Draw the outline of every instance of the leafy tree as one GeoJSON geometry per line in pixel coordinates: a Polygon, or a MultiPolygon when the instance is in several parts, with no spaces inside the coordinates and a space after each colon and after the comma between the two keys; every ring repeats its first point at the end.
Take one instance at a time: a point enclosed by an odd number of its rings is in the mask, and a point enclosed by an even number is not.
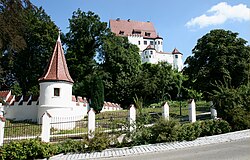
{"type": "Polygon", "coordinates": [[[92,79],[91,86],[91,106],[96,112],[100,112],[102,109],[104,102],[104,89],[103,82],[101,78],[99,76],[95,75],[92,79]]]}
{"type": "Polygon", "coordinates": [[[175,76],[179,73],[175,73],[170,65],[166,63],[152,64],[148,63],[144,63],[143,65],[142,63],[142,68],[137,80],[135,90],[136,88],[136,93],[139,97],[143,97],[145,104],[148,104],[158,102],[164,100],[169,99],[173,96],[175,97],[177,93],[175,91],[173,94],[173,89],[176,88],[175,83],[178,81],[175,81],[175,76]]]}
{"type": "Polygon", "coordinates": [[[127,38],[115,36],[112,32],[105,37],[104,42],[101,49],[100,57],[103,63],[101,64],[102,70],[105,72],[104,76],[105,92],[106,90],[105,97],[106,101],[113,101],[119,103],[124,107],[128,107],[133,101],[133,98],[135,94],[134,89],[137,79],[137,75],[140,70],[141,62],[139,54],[138,55],[139,50],[137,46],[129,43],[127,38]]]}
{"type": "Polygon", "coordinates": [[[231,31],[226,31],[221,29],[217,29],[211,31],[198,40],[198,41],[192,52],[193,55],[188,57],[185,63],[187,65],[184,69],[184,74],[189,76],[189,81],[194,83],[190,83],[195,90],[204,92],[207,98],[207,92],[211,92],[214,88],[212,84],[216,81],[223,81],[223,78],[230,79],[233,87],[237,87],[243,84],[246,84],[248,80],[246,71],[250,60],[250,47],[245,45],[248,42],[241,38],[238,38],[238,33],[234,33],[231,31]]]}
{"type": "Polygon", "coordinates": [[[72,17],[69,21],[70,25],[69,26],[69,31],[66,35],[65,42],[67,46],[67,52],[66,57],[70,73],[75,82],[73,89],[74,94],[87,96],[90,95],[89,87],[93,72],[95,72],[97,65],[95,59],[96,53],[102,44],[101,37],[105,35],[107,31],[107,25],[105,22],[101,22],[99,16],[90,11],[86,13],[79,9],[73,13],[72,17]]]}
{"type": "Polygon", "coordinates": [[[18,17],[20,11],[22,16],[19,20],[22,25],[22,32],[18,32],[25,44],[22,48],[16,49],[12,47],[12,49],[8,49],[8,44],[4,44],[4,53],[2,59],[2,65],[5,71],[7,72],[5,76],[5,80],[9,82],[9,86],[16,85],[16,81],[22,90],[22,94],[32,93],[37,94],[38,92],[38,79],[42,74],[53,51],[58,31],[56,26],[42,8],[38,8],[34,6],[27,0],[27,4],[22,1],[10,1],[11,5],[17,6],[21,5],[23,7],[12,7],[11,14],[13,19],[11,20],[16,20],[15,15],[18,17]]]}
{"type": "Polygon", "coordinates": [[[210,93],[214,103],[215,108],[216,108],[218,113],[218,117],[220,117],[229,122],[229,123],[235,131],[236,130],[249,129],[250,127],[250,98],[250,85],[241,85],[240,87],[236,88],[232,88],[231,84],[230,86],[230,80],[228,83],[227,81],[223,83],[217,81],[216,88],[210,93]]]}

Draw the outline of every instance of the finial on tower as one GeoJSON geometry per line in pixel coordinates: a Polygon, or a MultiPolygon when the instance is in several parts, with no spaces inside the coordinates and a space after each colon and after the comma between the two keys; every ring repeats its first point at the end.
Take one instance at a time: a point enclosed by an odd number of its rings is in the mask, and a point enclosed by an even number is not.
{"type": "Polygon", "coordinates": [[[61,42],[60,37],[61,30],[58,28],[58,37],[57,41],[61,42]]]}

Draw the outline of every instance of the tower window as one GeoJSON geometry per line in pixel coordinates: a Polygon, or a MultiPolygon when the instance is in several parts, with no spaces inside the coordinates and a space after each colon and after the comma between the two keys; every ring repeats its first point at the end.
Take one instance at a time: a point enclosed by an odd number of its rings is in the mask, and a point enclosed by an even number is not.
{"type": "Polygon", "coordinates": [[[160,41],[158,41],[158,44],[160,44],[160,41]]]}
{"type": "Polygon", "coordinates": [[[178,58],[178,55],[175,55],[175,58],[178,58]]]}
{"type": "Polygon", "coordinates": [[[60,88],[54,88],[54,96],[60,96],[60,88]]]}
{"type": "Polygon", "coordinates": [[[147,41],[144,41],[144,45],[147,45],[147,41]]]}
{"type": "Polygon", "coordinates": [[[140,41],[138,41],[138,45],[140,45],[140,41]]]}
{"type": "Polygon", "coordinates": [[[153,45],[153,41],[150,41],[150,45],[153,45]]]}

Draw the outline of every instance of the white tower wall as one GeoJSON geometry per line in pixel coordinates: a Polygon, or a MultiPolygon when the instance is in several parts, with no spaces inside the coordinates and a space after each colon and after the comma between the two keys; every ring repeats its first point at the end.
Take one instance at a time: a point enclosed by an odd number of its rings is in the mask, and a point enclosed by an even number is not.
{"type": "Polygon", "coordinates": [[[163,39],[159,38],[158,37],[155,41],[155,48],[157,52],[163,52],[163,39]]]}
{"type": "Polygon", "coordinates": [[[38,120],[40,120],[40,119],[44,113],[46,111],[50,109],[59,108],[68,108],[72,107],[72,83],[65,82],[61,82],[57,81],[59,82],[41,82],[40,85],[40,92],[39,103],[38,116],[38,120]],[[59,89],[59,96],[54,95],[54,88],[59,89]]]}

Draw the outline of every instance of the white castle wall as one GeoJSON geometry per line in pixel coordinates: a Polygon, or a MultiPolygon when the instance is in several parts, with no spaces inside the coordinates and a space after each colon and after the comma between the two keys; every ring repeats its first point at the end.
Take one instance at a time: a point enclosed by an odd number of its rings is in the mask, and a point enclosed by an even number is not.
{"type": "Polygon", "coordinates": [[[4,110],[6,119],[11,119],[17,121],[22,121],[26,120],[36,122],[37,120],[38,106],[35,104],[34,103],[30,105],[18,105],[16,102],[14,105],[8,106],[4,106],[4,110]]]}

